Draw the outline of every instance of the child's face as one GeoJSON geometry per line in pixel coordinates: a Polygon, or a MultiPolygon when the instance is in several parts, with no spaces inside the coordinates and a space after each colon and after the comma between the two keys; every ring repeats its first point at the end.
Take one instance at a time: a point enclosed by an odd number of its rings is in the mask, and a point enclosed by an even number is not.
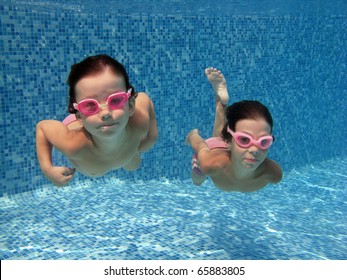
{"type": "MultiPolygon", "coordinates": [[[[239,165],[244,168],[254,170],[264,161],[267,155],[268,150],[263,150],[254,145],[247,148],[241,148],[232,138],[231,145],[232,159],[239,165]]],[[[263,119],[245,119],[237,122],[235,128],[235,132],[242,132],[247,134],[251,136],[254,140],[258,140],[261,136],[271,135],[271,128],[269,124],[263,119]]]]}
{"type": "MultiPolygon", "coordinates": [[[[115,74],[107,68],[104,71],[97,74],[85,77],[78,81],[75,87],[76,97],[76,101],[77,103],[84,99],[88,99],[89,98],[97,100],[101,105],[105,104],[107,97],[116,92],[126,92],[125,82],[123,77],[115,74]]],[[[129,100],[123,108],[112,110],[107,107],[109,106],[102,107],[98,113],[88,116],[79,113],[84,126],[87,131],[93,135],[98,136],[103,136],[114,135],[123,131],[128,122],[129,118],[132,114],[132,108],[130,111],[129,100]]]]}

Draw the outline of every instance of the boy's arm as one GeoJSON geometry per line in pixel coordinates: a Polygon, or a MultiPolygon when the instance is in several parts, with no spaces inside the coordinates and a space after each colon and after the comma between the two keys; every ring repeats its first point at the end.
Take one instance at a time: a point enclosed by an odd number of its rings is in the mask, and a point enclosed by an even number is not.
{"type": "Polygon", "coordinates": [[[138,149],[140,153],[141,152],[144,152],[148,150],[156,143],[158,136],[158,132],[156,118],[153,102],[149,99],[149,109],[150,125],[148,133],[145,139],[142,140],[140,145],[138,149]]]}
{"type": "Polygon", "coordinates": [[[73,169],[65,167],[54,167],[52,163],[52,147],[54,146],[59,150],[66,155],[71,154],[72,150],[72,143],[73,143],[68,135],[68,129],[60,122],[52,120],[46,120],[38,123],[36,129],[36,146],[38,159],[41,169],[45,176],[49,179],[56,185],[61,186],[67,184],[71,180],[74,173],[73,169]]]}

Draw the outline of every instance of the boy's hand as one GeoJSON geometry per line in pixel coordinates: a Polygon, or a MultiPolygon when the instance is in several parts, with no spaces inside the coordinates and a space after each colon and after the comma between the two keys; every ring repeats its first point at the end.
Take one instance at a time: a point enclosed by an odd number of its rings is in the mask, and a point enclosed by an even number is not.
{"type": "Polygon", "coordinates": [[[194,134],[198,134],[199,136],[199,132],[198,129],[194,129],[187,135],[186,140],[186,142],[185,143],[189,145],[191,145],[190,137],[194,134]]]}
{"type": "Polygon", "coordinates": [[[46,177],[55,185],[59,187],[65,186],[66,185],[72,180],[76,169],[75,168],[71,168],[59,166],[54,166],[45,172],[46,177]]]}

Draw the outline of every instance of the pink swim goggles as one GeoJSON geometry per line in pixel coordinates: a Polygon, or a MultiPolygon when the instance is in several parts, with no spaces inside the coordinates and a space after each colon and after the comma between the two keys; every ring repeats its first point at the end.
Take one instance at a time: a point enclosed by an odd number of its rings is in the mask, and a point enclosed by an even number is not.
{"type": "Polygon", "coordinates": [[[269,135],[261,137],[257,140],[255,140],[249,135],[245,133],[241,132],[236,132],[232,131],[229,127],[227,127],[227,131],[231,134],[235,141],[236,141],[237,145],[243,148],[248,148],[253,145],[257,146],[259,149],[264,150],[268,149],[273,143],[274,139],[273,136],[269,135]]]}
{"type": "Polygon", "coordinates": [[[76,103],[73,104],[74,108],[86,116],[90,116],[96,114],[100,111],[100,109],[106,106],[111,110],[114,110],[123,108],[127,102],[131,95],[132,88],[127,91],[129,92],[119,92],[109,95],[105,103],[106,104],[101,105],[97,100],[93,99],[87,99],[81,100],[78,104],[76,103]]]}

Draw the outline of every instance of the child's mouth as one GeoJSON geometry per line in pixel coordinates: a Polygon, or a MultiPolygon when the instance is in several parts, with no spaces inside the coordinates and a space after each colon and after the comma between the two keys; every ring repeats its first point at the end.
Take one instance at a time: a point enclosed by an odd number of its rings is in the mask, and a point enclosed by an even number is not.
{"type": "Polygon", "coordinates": [[[116,126],[118,123],[112,123],[110,124],[104,124],[100,126],[99,125],[99,129],[103,130],[107,130],[116,126]]]}
{"type": "Polygon", "coordinates": [[[244,160],[248,163],[252,163],[253,164],[257,163],[257,160],[252,158],[245,158],[244,160]]]}

